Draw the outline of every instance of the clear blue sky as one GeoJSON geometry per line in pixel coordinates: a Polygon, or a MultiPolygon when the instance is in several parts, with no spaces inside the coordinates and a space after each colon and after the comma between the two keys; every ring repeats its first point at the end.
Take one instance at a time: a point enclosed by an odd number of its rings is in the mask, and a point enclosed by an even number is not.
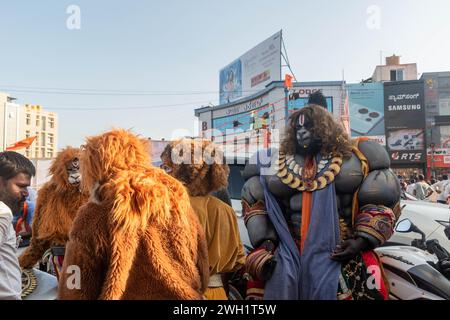
{"type": "Polygon", "coordinates": [[[170,138],[176,129],[185,129],[194,134],[194,107],[218,102],[219,70],[263,40],[282,29],[292,68],[299,81],[341,80],[343,68],[347,82],[357,82],[372,75],[373,70],[380,60],[380,49],[385,56],[394,53],[402,56],[402,62],[417,62],[419,72],[450,71],[450,0],[419,1],[411,0],[288,1],[246,0],[208,1],[204,0],[178,1],[76,1],[49,0],[31,1],[1,1],[0,9],[0,90],[9,92],[23,103],[42,104],[46,109],[58,111],[59,117],[59,147],[82,144],[85,136],[95,134],[113,127],[133,128],[135,132],[158,139],[162,137],[170,138]],[[44,94],[21,88],[5,90],[5,86],[127,91],[199,91],[208,93],[184,95],[146,96],[44,94]],[[68,5],[78,5],[81,10],[81,30],[66,29],[68,5]],[[366,11],[371,4],[380,7],[380,29],[371,29],[366,26],[370,16],[366,11]],[[184,104],[176,107],[162,107],[151,109],[132,109],[139,107],[169,105],[184,104]],[[80,110],[80,108],[106,108],[103,110],[80,110]]]}

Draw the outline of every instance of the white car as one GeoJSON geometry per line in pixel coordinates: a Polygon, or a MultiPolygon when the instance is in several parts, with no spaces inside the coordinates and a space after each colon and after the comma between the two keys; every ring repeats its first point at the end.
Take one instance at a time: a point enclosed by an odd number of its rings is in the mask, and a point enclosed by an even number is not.
{"type": "MultiPolygon", "coordinates": [[[[401,205],[403,209],[399,221],[407,218],[422,231],[424,232],[426,240],[437,239],[442,246],[448,251],[450,251],[450,241],[446,236],[444,232],[445,227],[449,225],[450,215],[450,209],[448,205],[417,200],[402,200],[401,205]]],[[[412,240],[421,238],[420,234],[411,232],[409,233],[403,233],[395,232],[388,242],[397,244],[410,245],[412,240]]]]}

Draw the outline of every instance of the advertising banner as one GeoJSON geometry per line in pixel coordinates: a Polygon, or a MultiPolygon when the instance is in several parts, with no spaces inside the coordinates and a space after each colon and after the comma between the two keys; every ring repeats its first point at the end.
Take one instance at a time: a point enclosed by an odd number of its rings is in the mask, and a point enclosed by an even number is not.
{"type": "Polygon", "coordinates": [[[280,31],[275,34],[258,45],[231,63],[227,66],[220,70],[220,104],[225,104],[256,93],[265,88],[266,85],[273,81],[281,81],[281,50],[282,32],[280,31]]]}
{"type": "Polygon", "coordinates": [[[388,82],[384,84],[384,108],[387,150],[388,150],[392,164],[403,164],[426,163],[425,127],[424,85],[422,81],[402,81],[400,82],[388,82]]]}
{"type": "Polygon", "coordinates": [[[428,147],[427,152],[427,167],[432,168],[450,168],[450,149],[448,148],[435,148],[432,154],[432,149],[428,147]]]}
{"type": "Polygon", "coordinates": [[[386,144],[385,137],[383,89],[383,83],[366,83],[362,84],[347,84],[349,105],[349,113],[351,134],[352,138],[359,137],[366,137],[372,140],[378,141],[379,143],[384,145],[386,144]]]}

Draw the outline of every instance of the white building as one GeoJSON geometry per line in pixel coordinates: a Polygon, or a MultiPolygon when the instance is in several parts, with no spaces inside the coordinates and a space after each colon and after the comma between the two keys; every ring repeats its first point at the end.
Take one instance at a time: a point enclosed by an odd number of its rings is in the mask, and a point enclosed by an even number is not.
{"type": "Polygon", "coordinates": [[[417,70],[417,63],[400,64],[400,56],[392,55],[394,56],[386,57],[386,65],[380,65],[376,66],[372,76],[372,81],[375,82],[399,81],[410,80],[417,80],[418,75],[417,70]]]}
{"type": "Polygon", "coordinates": [[[32,159],[50,159],[56,157],[57,151],[58,126],[56,113],[50,112],[46,112],[40,105],[24,105],[13,103],[16,99],[5,93],[0,93],[0,142],[1,150],[5,150],[7,147],[12,145],[16,142],[31,137],[36,136],[35,140],[30,147],[16,151],[32,159]]]}

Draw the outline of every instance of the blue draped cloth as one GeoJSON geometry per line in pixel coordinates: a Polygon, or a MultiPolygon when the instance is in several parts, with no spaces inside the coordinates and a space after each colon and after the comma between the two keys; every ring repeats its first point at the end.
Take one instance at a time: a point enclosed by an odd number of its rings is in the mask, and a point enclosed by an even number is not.
{"type": "Polygon", "coordinates": [[[264,188],[265,202],[269,218],[273,224],[279,237],[279,245],[275,253],[277,262],[272,277],[266,283],[265,288],[264,299],[273,300],[283,299],[296,300],[336,300],[337,294],[341,264],[330,259],[330,256],[340,241],[339,226],[339,218],[337,210],[335,187],[333,183],[321,190],[313,192],[310,224],[307,237],[304,246],[304,250],[301,254],[291,234],[282,211],[277,201],[268,189],[265,177],[261,175],[260,180],[264,188]]]}

